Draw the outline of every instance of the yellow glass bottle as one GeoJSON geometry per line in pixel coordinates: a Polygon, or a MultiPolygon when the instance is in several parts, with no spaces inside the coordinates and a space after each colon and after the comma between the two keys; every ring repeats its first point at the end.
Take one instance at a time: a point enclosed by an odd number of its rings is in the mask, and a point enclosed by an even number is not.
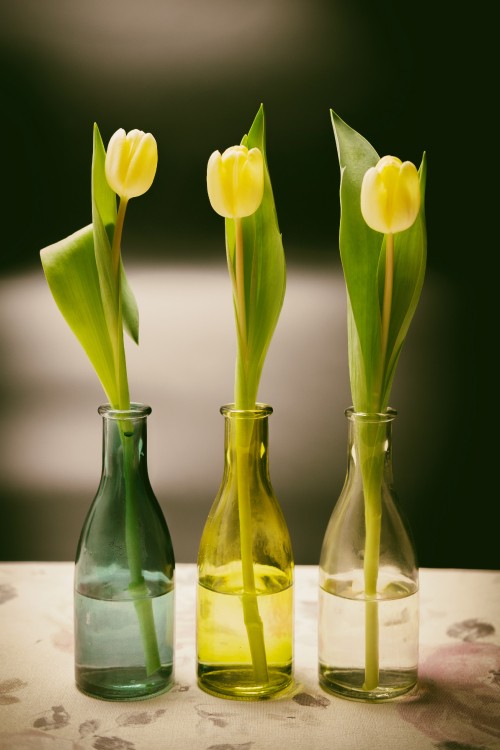
{"type": "Polygon", "coordinates": [[[198,555],[197,620],[197,643],[198,683],[201,689],[219,697],[246,700],[266,699],[280,694],[293,684],[293,554],[287,525],[271,484],[268,465],[268,417],[273,412],[270,406],[258,403],[254,410],[237,410],[231,405],[221,407],[221,412],[225,418],[225,462],[222,482],[203,531],[198,555]]]}

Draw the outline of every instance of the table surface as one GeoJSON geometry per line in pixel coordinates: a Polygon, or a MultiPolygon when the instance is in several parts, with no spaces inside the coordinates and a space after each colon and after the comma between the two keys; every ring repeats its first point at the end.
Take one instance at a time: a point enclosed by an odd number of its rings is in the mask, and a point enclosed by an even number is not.
{"type": "Polygon", "coordinates": [[[500,747],[500,571],[421,569],[421,611],[419,685],[413,693],[395,701],[374,705],[340,699],[321,690],[317,680],[317,566],[297,566],[295,577],[295,688],[286,698],[261,702],[241,702],[212,697],[197,688],[195,673],[195,564],[178,564],[176,572],[176,629],[175,684],[171,692],[139,702],[112,703],[89,698],[78,691],[73,682],[72,563],[36,563],[0,563],[0,750],[210,750],[305,750],[405,750],[438,748],[442,750],[481,750],[500,747]]]}

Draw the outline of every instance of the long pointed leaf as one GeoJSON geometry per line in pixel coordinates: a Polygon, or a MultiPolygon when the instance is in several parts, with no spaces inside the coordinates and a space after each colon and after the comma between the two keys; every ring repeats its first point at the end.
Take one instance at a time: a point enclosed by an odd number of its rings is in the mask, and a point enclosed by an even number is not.
{"type": "MultiPolygon", "coordinates": [[[[111,243],[106,228],[101,210],[106,218],[110,218],[109,188],[105,176],[105,151],[98,127],[94,123],[94,134],[92,168],[92,214],[94,246],[102,303],[111,342],[118,342],[118,326],[122,324],[119,318],[119,279],[114,273],[111,243]]],[[[116,195],[114,198],[116,208],[116,195]]]]}
{"type": "Polygon", "coordinates": [[[378,290],[375,283],[383,236],[372,231],[366,224],[361,214],[360,199],[361,182],[366,171],[378,162],[378,154],[364,138],[346,124],[338,115],[331,111],[341,173],[340,195],[341,215],[339,238],[340,253],[349,301],[349,313],[354,319],[349,326],[350,342],[354,335],[359,341],[350,343],[350,371],[352,397],[356,411],[372,411],[369,395],[373,392],[376,367],[380,357],[380,314],[378,290]]]}
{"type": "MultiPolygon", "coordinates": [[[[262,104],[248,133],[241,141],[249,149],[256,147],[260,149],[264,158],[264,194],[262,202],[256,212],[242,220],[244,253],[245,297],[248,355],[244,363],[240,362],[237,371],[237,376],[245,377],[246,381],[244,390],[248,399],[247,407],[253,407],[257,399],[258,388],[267,352],[280,315],[284,299],[286,284],[286,269],[282,238],[280,233],[266,155],[265,122],[264,108],[262,104]]],[[[230,219],[226,219],[226,241],[230,273],[234,276],[235,252],[234,222],[230,219]]]]}
{"type": "MultiPolygon", "coordinates": [[[[98,126],[94,123],[94,141],[92,167],[92,214],[94,233],[94,244],[101,287],[101,293],[109,329],[111,337],[115,336],[118,324],[118,283],[113,271],[111,250],[117,213],[116,206],[116,193],[109,187],[105,174],[105,158],[106,154],[98,126]]],[[[124,328],[135,343],[139,343],[139,316],[137,303],[129,284],[121,260],[120,262],[121,308],[124,328]]]]}

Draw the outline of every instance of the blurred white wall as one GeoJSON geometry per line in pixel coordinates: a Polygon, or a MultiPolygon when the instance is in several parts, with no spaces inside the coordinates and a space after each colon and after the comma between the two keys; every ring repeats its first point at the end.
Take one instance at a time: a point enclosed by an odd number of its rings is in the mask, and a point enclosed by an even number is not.
{"type": "MultiPolygon", "coordinates": [[[[0,332],[2,415],[0,455],[0,490],[2,497],[2,559],[73,559],[80,528],[99,482],[101,457],[101,421],[96,408],[106,400],[87,358],[55,306],[41,269],[0,279],[0,332]]],[[[141,346],[126,342],[131,399],[147,403],[154,409],[148,420],[150,479],[170,526],[178,561],[194,561],[202,528],[223,473],[223,420],[218,408],[233,399],[235,336],[230,284],[223,256],[218,263],[203,265],[131,265],[128,276],[137,297],[141,320],[141,346]]],[[[347,362],[345,290],[342,274],[333,266],[307,267],[291,265],[283,310],[264,367],[259,398],[274,407],[270,423],[270,464],[272,481],[289,525],[297,563],[316,563],[327,522],[345,476],[347,427],[343,412],[350,402],[347,362]]],[[[420,305],[401,356],[391,401],[400,414],[394,429],[395,482],[404,508],[422,544],[425,560],[433,560],[425,546],[430,511],[438,528],[442,514],[436,507],[436,495],[443,484],[443,458],[447,456],[455,394],[449,380],[449,368],[455,357],[453,329],[458,303],[444,281],[427,278],[420,305]]],[[[443,508],[451,500],[442,497],[443,508]]]]}

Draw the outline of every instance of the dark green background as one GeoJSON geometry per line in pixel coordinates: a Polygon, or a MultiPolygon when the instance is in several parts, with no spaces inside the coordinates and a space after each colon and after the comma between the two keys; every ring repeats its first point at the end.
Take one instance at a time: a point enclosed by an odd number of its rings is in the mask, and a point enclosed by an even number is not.
{"type": "MultiPolygon", "coordinates": [[[[127,258],[169,264],[223,263],[220,222],[215,220],[205,192],[206,161],[211,152],[235,144],[248,129],[261,102],[266,110],[268,158],[288,263],[295,269],[320,268],[338,271],[339,169],[328,109],[332,108],[382,154],[391,153],[419,164],[424,149],[428,158],[427,225],[428,231],[428,284],[447,291],[426,315],[426,287],[403,354],[417,364],[409,379],[395,378],[395,405],[411,403],[421,416],[414,441],[404,440],[406,455],[401,494],[414,531],[421,565],[451,567],[499,567],[492,492],[477,489],[478,446],[475,435],[476,381],[476,329],[474,276],[469,258],[475,189],[463,159],[467,138],[466,112],[477,92],[471,45],[480,45],[467,19],[431,3],[306,0],[166,0],[69,2],[62,0],[0,2],[3,20],[0,29],[2,96],[2,235],[1,270],[6,280],[39,268],[39,250],[90,222],[90,166],[93,122],[98,122],[105,144],[118,127],[153,131],[159,145],[159,168],[148,196],[131,204],[126,226],[127,258]],[[413,492],[412,471],[418,475],[418,495],[413,492]],[[418,388],[421,373],[428,385],[425,392],[418,388]]],[[[4,558],[30,557],[30,530],[26,515],[21,524],[13,497],[7,494],[3,525],[4,558]]],[[[316,563],[320,540],[313,538],[309,547],[301,541],[298,562],[316,563]]],[[[332,487],[317,519],[323,528],[340,487],[332,487]]],[[[346,426],[340,412],[338,431],[346,436],[346,426]]],[[[344,467],[344,452],[331,460],[344,467]]],[[[54,558],[67,553],[54,549],[54,558]]]]}

